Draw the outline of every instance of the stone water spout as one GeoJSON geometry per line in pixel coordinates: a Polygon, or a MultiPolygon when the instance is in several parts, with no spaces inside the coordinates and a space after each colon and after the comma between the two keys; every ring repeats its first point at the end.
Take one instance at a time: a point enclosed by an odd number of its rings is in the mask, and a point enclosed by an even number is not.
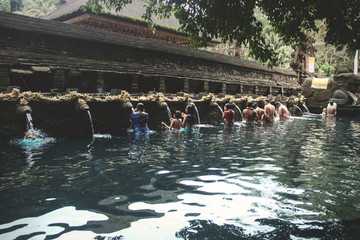
{"type": "Polygon", "coordinates": [[[165,102],[159,102],[159,106],[162,108],[165,108],[166,109],[168,116],[170,124],[171,122],[171,117],[172,119],[171,111],[167,103],[165,102]]]}
{"type": "Polygon", "coordinates": [[[86,112],[89,118],[91,128],[92,136],[94,136],[94,128],[92,118],[89,107],[84,99],[79,98],[75,104],[75,111],[78,112],[86,112]]]}
{"type": "Polygon", "coordinates": [[[27,100],[23,99],[22,100],[21,98],[20,103],[17,107],[16,112],[21,115],[29,113],[31,114],[32,113],[32,109],[28,104],[27,100]]]}
{"type": "Polygon", "coordinates": [[[130,102],[123,102],[122,107],[122,108],[127,109],[132,109],[130,110],[134,111],[134,108],[132,103],[130,102]]]}
{"type": "Polygon", "coordinates": [[[21,100],[20,98],[20,104],[18,105],[16,110],[19,115],[25,115],[26,125],[27,130],[32,130],[33,128],[33,122],[31,114],[32,114],[32,110],[30,106],[28,105],[28,101],[26,99],[22,98],[21,100]]]}
{"type": "Polygon", "coordinates": [[[85,100],[79,98],[77,102],[75,104],[75,110],[79,112],[85,112],[90,110],[90,109],[85,100]]]}

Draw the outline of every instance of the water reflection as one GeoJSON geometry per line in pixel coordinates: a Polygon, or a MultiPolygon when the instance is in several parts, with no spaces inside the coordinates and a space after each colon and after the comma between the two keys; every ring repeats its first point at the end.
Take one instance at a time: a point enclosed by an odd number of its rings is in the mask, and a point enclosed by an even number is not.
{"type": "Polygon", "coordinates": [[[44,239],[50,236],[58,235],[73,228],[86,225],[90,221],[104,221],[108,219],[108,217],[102,214],[98,214],[93,212],[81,210],[76,210],[76,208],[72,206],[68,206],[50,212],[46,214],[36,217],[32,217],[20,219],[7,224],[0,225],[0,235],[1,239],[16,239],[20,237],[26,238],[37,239],[44,239]]]}
{"type": "Polygon", "coordinates": [[[3,157],[0,161],[2,165],[0,180],[0,212],[0,223],[12,222],[0,234],[16,233],[44,239],[48,231],[58,239],[118,239],[122,236],[126,239],[201,239],[211,236],[224,236],[228,239],[253,238],[326,238],[332,234],[351,238],[359,233],[358,217],[360,212],[360,167],[358,162],[360,137],[359,121],[348,121],[337,119],[335,125],[329,128],[327,121],[314,117],[303,117],[287,122],[279,121],[273,124],[237,124],[229,131],[221,127],[202,125],[192,135],[168,131],[137,137],[130,133],[104,137],[96,137],[92,140],[79,138],[70,138],[57,141],[56,145],[50,145],[31,157],[36,163],[24,173],[26,154],[19,148],[2,149],[3,157]],[[86,223],[80,227],[68,227],[68,219],[58,219],[54,233],[44,224],[41,231],[17,232],[30,216],[43,216],[63,206],[73,206],[77,209],[106,216],[108,220],[96,220],[96,226],[86,223]]]}

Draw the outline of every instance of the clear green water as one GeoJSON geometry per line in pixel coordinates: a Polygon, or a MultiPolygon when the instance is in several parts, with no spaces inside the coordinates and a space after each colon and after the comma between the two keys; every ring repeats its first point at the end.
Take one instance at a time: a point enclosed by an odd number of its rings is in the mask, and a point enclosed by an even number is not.
{"type": "Polygon", "coordinates": [[[95,139],[80,138],[46,139],[46,144],[40,148],[24,149],[16,144],[22,136],[14,136],[1,131],[0,190],[0,239],[190,239],[359,239],[360,228],[360,120],[339,117],[335,122],[312,116],[268,125],[237,124],[230,132],[221,127],[201,126],[196,134],[188,135],[181,133],[158,132],[148,137],[137,138],[125,131],[120,135],[96,135],[95,139]]]}

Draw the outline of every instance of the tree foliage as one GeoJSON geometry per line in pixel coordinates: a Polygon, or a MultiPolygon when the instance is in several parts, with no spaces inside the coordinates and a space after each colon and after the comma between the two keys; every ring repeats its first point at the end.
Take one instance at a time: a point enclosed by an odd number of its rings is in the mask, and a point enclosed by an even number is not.
{"type": "Polygon", "coordinates": [[[12,11],[11,10],[10,0],[3,0],[1,1],[0,2],[0,11],[8,12],[12,11]]]}
{"type": "Polygon", "coordinates": [[[23,0],[21,10],[16,12],[16,13],[25,15],[33,17],[39,18],[53,11],[57,8],[59,4],[59,0],[23,0]]]}
{"type": "MultiPolygon", "coordinates": [[[[263,33],[263,24],[256,18],[255,13],[259,11],[266,16],[281,41],[288,45],[296,44],[301,45],[306,39],[306,34],[310,31],[319,31],[314,21],[323,19],[327,29],[325,41],[335,45],[346,45],[351,49],[359,49],[360,39],[360,1],[347,0],[236,0],[147,0],[146,11],[142,18],[147,20],[150,26],[153,24],[152,16],[156,15],[161,18],[165,18],[173,14],[179,21],[181,30],[188,33],[193,44],[197,46],[205,45],[211,39],[221,39],[225,42],[236,42],[240,45],[244,44],[249,47],[251,55],[264,62],[269,61],[274,64],[277,60],[276,51],[267,41],[263,33]]],[[[113,8],[119,11],[123,6],[132,2],[132,0],[89,0],[86,6],[96,13],[103,12],[105,8],[113,8]]]]}

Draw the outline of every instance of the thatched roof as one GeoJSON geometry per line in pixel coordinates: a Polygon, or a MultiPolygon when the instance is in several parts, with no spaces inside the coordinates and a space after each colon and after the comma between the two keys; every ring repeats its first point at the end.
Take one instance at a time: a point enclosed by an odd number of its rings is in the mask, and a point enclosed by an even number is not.
{"type": "MultiPolygon", "coordinates": [[[[69,1],[58,8],[58,9],[43,17],[43,19],[50,20],[58,20],[63,21],[67,20],[73,16],[82,14],[82,10],[80,10],[81,6],[85,4],[89,0],[69,0],[69,1]]],[[[128,17],[136,18],[141,19],[143,14],[145,11],[146,0],[133,0],[131,4],[125,5],[120,12],[116,12],[115,10],[111,10],[110,13],[115,16],[128,17]]],[[[155,24],[173,28],[178,29],[180,25],[179,24],[177,19],[173,17],[166,19],[158,19],[154,15],[153,20],[155,24]]]]}

